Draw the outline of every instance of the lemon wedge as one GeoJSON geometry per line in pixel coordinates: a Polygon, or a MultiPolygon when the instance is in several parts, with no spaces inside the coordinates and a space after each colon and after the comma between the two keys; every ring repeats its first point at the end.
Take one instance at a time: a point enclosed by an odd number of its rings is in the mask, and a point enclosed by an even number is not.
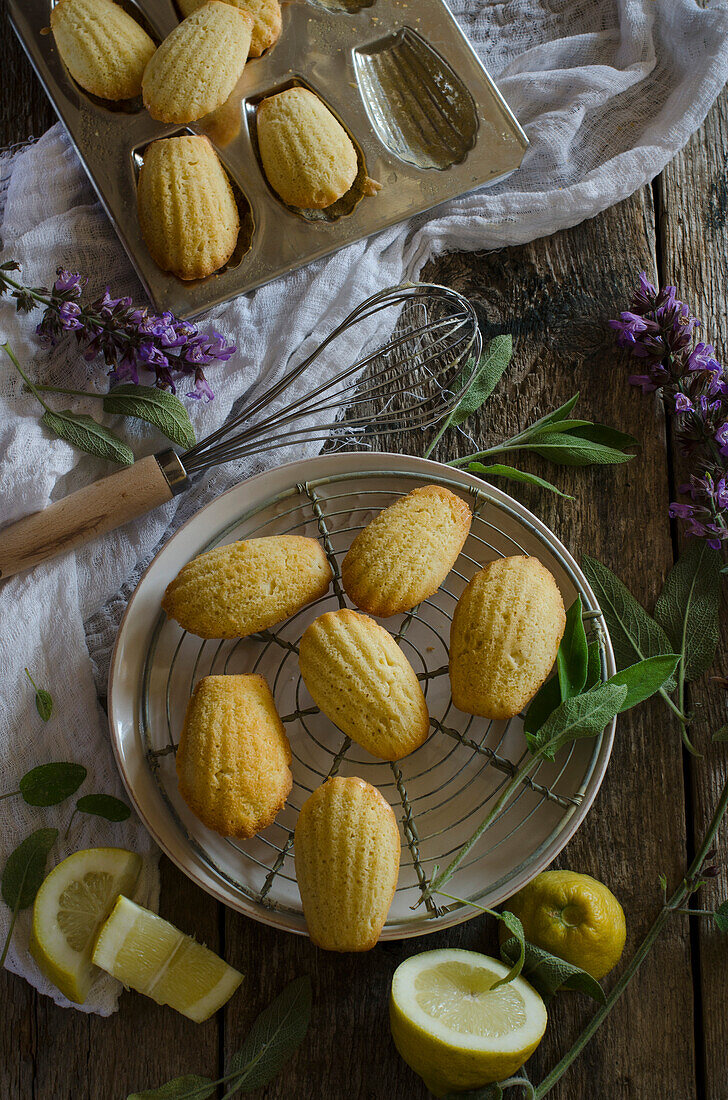
{"type": "Polygon", "coordinates": [[[35,898],[30,943],[30,952],[43,973],[68,999],[76,1003],[84,1003],[97,972],[91,960],[92,948],[99,928],[107,918],[119,894],[134,892],[143,862],[138,854],[119,848],[95,848],[76,852],[57,865],[46,877],[35,898]]]}
{"type": "Polygon", "coordinates": [[[168,1005],[195,1022],[205,1021],[229,999],[241,983],[243,975],[206,947],[198,943],[152,912],[120,895],[106,923],[100,930],[93,952],[93,962],[117,978],[126,986],[151,998],[159,1004],[168,1005]]]}
{"type": "Polygon", "coordinates": [[[394,972],[390,998],[390,1022],[394,1042],[400,1054],[436,1097],[448,1092],[472,1089],[509,1077],[530,1057],[542,1038],[547,1022],[547,1013],[541,997],[523,978],[519,978],[493,989],[493,985],[508,974],[508,968],[493,958],[474,952],[456,949],[442,949],[422,953],[405,960],[394,972]]]}

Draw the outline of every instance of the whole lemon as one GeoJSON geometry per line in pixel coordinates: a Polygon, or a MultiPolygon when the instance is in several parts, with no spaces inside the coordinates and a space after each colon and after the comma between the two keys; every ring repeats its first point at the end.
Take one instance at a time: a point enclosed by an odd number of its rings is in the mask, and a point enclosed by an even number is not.
{"type": "MultiPolygon", "coordinates": [[[[624,912],[617,898],[603,883],[588,875],[568,870],[542,872],[529,884],[510,898],[503,907],[516,915],[522,922],[526,939],[533,944],[586,971],[596,979],[604,977],[619,961],[625,945],[626,927],[624,912]]],[[[501,942],[505,941],[511,934],[501,922],[500,929],[501,942]]]]}

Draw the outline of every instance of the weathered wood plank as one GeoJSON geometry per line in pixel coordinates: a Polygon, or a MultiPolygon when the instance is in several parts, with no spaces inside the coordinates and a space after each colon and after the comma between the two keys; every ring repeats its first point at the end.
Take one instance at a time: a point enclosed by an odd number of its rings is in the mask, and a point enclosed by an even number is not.
{"type": "MultiPolygon", "coordinates": [[[[666,519],[667,487],[665,442],[651,408],[633,394],[602,319],[614,313],[636,269],[653,267],[653,216],[649,190],[575,230],[520,248],[489,254],[444,256],[425,273],[486,303],[494,331],[513,331],[517,351],[507,379],[470,432],[478,444],[494,443],[582,389],[582,414],[618,426],[643,440],[643,452],[630,466],[604,471],[574,471],[524,459],[524,464],[553,479],[578,498],[572,505],[522,486],[510,490],[538,513],[578,556],[585,549],[615,568],[641,599],[652,600],[673,558],[666,519]]],[[[368,957],[339,959],[312,948],[306,940],[277,933],[227,913],[225,936],[230,959],[251,975],[247,1008],[230,1007],[225,1047],[234,1049],[254,1016],[292,976],[309,972],[315,988],[314,1023],[304,1051],[265,1095],[274,1098],[298,1096],[424,1098],[425,1089],[396,1056],[387,1034],[386,1003],[389,981],[398,961],[414,952],[443,945],[495,950],[492,927],[482,918],[444,934],[377,948],[368,957]]],[[[658,892],[648,889],[660,869],[677,876],[684,863],[683,774],[677,736],[665,736],[666,717],[656,704],[621,721],[615,751],[604,787],[588,820],[560,858],[560,864],[606,879],[624,903],[629,923],[628,953],[639,942],[659,904],[658,892]],[[675,792],[668,808],[663,791],[675,792]]],[[[690,1020],[692,996],[689,944],[685,930],[675,925],[656,950],[640,978],[579,1063],[553,1094],[561,1100],[579,1097],[641,1097],[651,1093],[655,1064],[660,1066],[661,1095],[679,1100],[695,1095],[694,1051],[690,1020]],[[660,1028],[646,1006],[660,1004],[660,1028]]],[[[532,1064],[536,1080],[559,1058],[590,1013],[589,1003],[573,996],[555,1002],[550,1029],[532,1064]]],[[[437,457],[443,459],[475,449],[462,437],[441,445],[437,457]]],[[[422,441],[405,436],[388,447],[420,453],[422,441]]]]}
{"type": "MultiPolygon", "coordinates": [[[[724,91],[702,127],[679,156],[666,168],[660,183],[663,236],[662,282],[676,285],[682,299],[687,301],[704,323],[700,338],[715,345],[720,362],[728,361],[728,305],[725,291],[728,284],[728,172],[724,154],[728,143],[728,92],[724,91]]],[[[698,944],[702,1013],[699,1021],[703,1050],[706,1100],[725,1100],[728,1095],[728,1071],[725,1040],[726,994],[728,987],[728,958],[723,937],[704,920],[693,931],[698,944]]],[[[718,687],[703,680],[691,689],[690,702],[697,715],[693,737],[705,759],[689,762],[693,800],[691,828],[696,842],[701,838],[728,773],[728,758],[725,745],[711,745],[710,733],[726,722],[726,694],[718,687]]],[[[728,896],[728,876],[723,858],[723,874],[704,892],[703,903],[713,907],[728,896]]],[[[719,658],[713,672],[727,675],[728,617],[723,613],[719,658]]],[[[684,480],[685,461],[675,452],[675,486],[684,480]]],[[[719,842],[724,852],[728,831],[724,826],[719,842]]]]}
{"type": "Polygon", "coordinates": [[[56,121],[57,117],[41,88],[33,70],[10,25],[5,5],[0,20],[0,71],[3,75],[3,94],[0,98],[0,147],[23,141],[32,135],[38,137],[56,121]]]}

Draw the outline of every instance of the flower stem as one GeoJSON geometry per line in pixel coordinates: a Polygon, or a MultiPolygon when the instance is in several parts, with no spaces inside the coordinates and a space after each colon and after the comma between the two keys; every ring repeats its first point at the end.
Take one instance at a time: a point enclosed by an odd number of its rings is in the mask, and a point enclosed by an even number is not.
{"type": "Polygon", "coordinates": [[[21,793],[20,789],[2,794],[0,794],[0,800],[3,800],[7,798],[12,797],[21,793]]]}
{"type": "Polygon", "coordinates": [[[75,389],[65,388],[44,384],[35,384],[35,390],[42,392],[46,392],[66,395],[105,399],[109,394],[90,391],[84,391],[75,389]]]}
{"type": "Polygon", "coordinates": [[[676,912],[681,912],[683,903],[693,891],[692,881],[700,871],[728,808],[728,783],[727,779],[704,839],[684,878],[669,900],[664,904],[637,951],[617,983],[609,994],[605,1003],[588,1023],[570,1049],[535,1090],[535,1100],[539,1100],[548,1094],[585,1047],[619,1000],[658,938],[669,918],[676,912]]]}
{"type": "Polygon", "coordinates": [[[12,913],[12,917],[0,957],[0,968],[4,967],[16,921],[18,916],[19,911],[20,895],[18,895],[18,899],[12,913]]]}
{"type": "MultiPolygon", "coordinates": [[[[4,350],[25,382],[30,391],[45,409],[46,411],[51,412],[50,408],[40,395],[36,387],[27,376],[21,367],[15,355],[7,342],[0,344],[0,348],[4,350]]],[[[31,677],[31,684],[33,682],[31,677]]]]}

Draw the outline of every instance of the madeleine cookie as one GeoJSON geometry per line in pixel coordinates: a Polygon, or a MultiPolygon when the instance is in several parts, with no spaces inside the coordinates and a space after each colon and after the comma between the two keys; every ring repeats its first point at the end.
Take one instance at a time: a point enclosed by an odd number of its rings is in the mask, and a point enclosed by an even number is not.
{"type": "Polygon", "coordinates": [[[385,617],[407,611],[434,593],[441,585],[453,566],[467,538],[472,518],[470,508],[461,498],[445,488],[429,485],[414,490],[384,510],[356,536],[343,562],[342,580],[345,591],[357,606],[370,614],[385,617]]]}
{"type": "Polygon", "coordinates": [[[519,713],[537,692],[552,668],[565,627],[566,617],[561,593],[552,574],[535,557],[515,556],[493,561],[473,577],[459,599],[452,621],[450,644],[450,674],[453,702],[457,708],[468,713],[494,719],[510,718],[519,713]]]}
{"type": "Polygon", "coordinates": [[[101,98],[115,101],[133,98],[141,93],[143,73],[156,48],[154,42],[138,23],[121,7],[110,0],[60,0],[50,11],[50,23],[54,39],[60,55],[73,78],[87,91],[101,98]]]}
{"type": "Polygon", "coordinates": [[[203,638],[228,638],[243,637],[266,629],[288,618],[307,604],[323,596],[327,591],[332,579],[332,571],[324,551],[316,540],[296,535],[283,535],[250,539],[210,550],[189,562],[167,587],[162,603],[164,611],[185,629],[203,638]]]}
{"type": "Polygon", "coordinates": [[[256,118],[258,145],[264,170],[269,183],[286,204],[303,209],[327,208],[343,196],[353,184],[358,172],[357,155],[349,136],[319,97],[306,88],[292,87],[263,100],[258,107],[256,118]]]}
{"type": "Polygon", "coordinates": [[[209,0],[200,9],[184,20],[166,37],[149,62],[144,73],[142,85],[144,104],[152,117],[163,122],[185,123],[199,119],[221,106],[230,96],[242,73],[249,51],[253,22],[249,13],[220,0],[209,0]]]}
{"type": "Polygon", "coordinates": [[[300,671],[309,692],[320,709],[343,732],[376,757],[387,760],[396,760],[411,753],[426,740],[429,730],[428,708],[416,674],[392,636],[373,619],[347,609],[322,614],[304,631],[299,648],[300,671]]]}
{"type": "Polygon", "coordinates": [[[386,919],[396,887],[400,860],[400,838],[393,811],[378,790],[361,778],[330,778],[310,796],[301,808],[294,837],[296,875],[310,937],[313,943],[322,948],[340,952],[369,950],[376,944],[386,919]]]}
{"type": "Polygon", "coordinates": [[[141,232],[151,256],[160,268],[187,280],[207,277],[225,264],[235,249],[239,231],[239,213],[230,182],[209,140],[202,136],[183,135],[156,140],[146,148],[137,186],[137,207],[141,232]]]}
{"type": "Polygon", "coordinates": [[[176,767],[180,793],[192,812],[209,828],[224,836],[249,838],[270,825],[284,804],[292,786],[290,745],[266,680],[260,675],[207,676],[197,683],[188,705],[176,758],[176,767]]]}
{"type": "MultiPolygon", "coordinates": [[[[281,8],[279,0],[226,0],[224,1],[249,13],[253,20],[252,34],[249,52],[249,57],[258,57],[278,40],[281,32],[282,23],[281,8]]],[[[179,7],[185,17],[198,10],[207,0],[178,0],[179,7]]]]}

